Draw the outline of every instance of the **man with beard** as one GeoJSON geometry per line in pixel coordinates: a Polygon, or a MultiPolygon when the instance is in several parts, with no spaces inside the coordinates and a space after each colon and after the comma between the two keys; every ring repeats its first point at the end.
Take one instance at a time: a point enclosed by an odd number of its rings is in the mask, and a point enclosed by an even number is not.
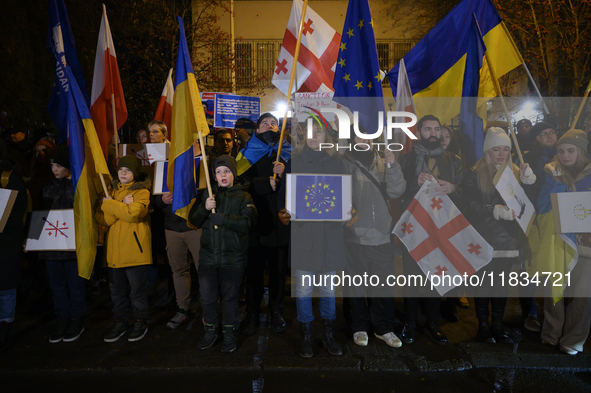
{"type": "Polygon", "coordinates": [[[242,324],[242,333],[249,334],[255,331],[260,322],[261,303],[264,292],[264,273],[267,266],[269,275],[269,300],[268,305],[271,312],[271,328],[277,332],[285,332],[286,324],[282,316],[287,262],[288,227],[280,224],[278,217],[277,194],[286,163],[289,158],[290,146],[285,140],[279,162],[275,163],[280,136],[277,118],[269,113],[264,113],[258,119],[256,132],[238,157],[238,175],[251,184],[249,190],[258,213],[258,225],[250,236],[246,274],[246,307],[247,315],[242,324]],[[246,159],[250,166],[244,173],[240,172],[246,159]],[[277,179],[273,179],[273,174],[277,174],[277,179]]]}
{"type": "MultiPolygon", "coordinates": [[[[406,190],[402,197],[403,201],[401,207],[403,213],[426,180],[436,179],[439,184],[437,191],[441,194],[447,194],[458,207],[460,198],[458,185],[462,177],[461,158],[441,147],[441,127],[439,119],[432,115],[426,115],[416,124],[419,131],[419,143],[413,144],[413,150],[402,156],[400,163],[407,185],[406,190]]],[[[413,343],[416,336],[416,327],[418,308],[420,300],[418,296],[433,295],[423,299],[423,311],[426,321],[424,329],[437,344],[447,344],[447,338],[438,326],[437,321],[439,317],[441,299],[436,291],[422,292],[424,288],[414,288],[406,287],[404,303],[405,307],[406,321],[402,333],[402,341],[407,344],[413,343]]],[[[405,275],[423,274],[417,263],[404,247],[403,252],[403,266],[405,275]]]]}

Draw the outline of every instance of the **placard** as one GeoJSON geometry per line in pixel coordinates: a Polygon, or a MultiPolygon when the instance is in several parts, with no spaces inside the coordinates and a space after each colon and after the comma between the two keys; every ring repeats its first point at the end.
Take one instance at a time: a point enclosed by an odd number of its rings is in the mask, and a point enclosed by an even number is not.
{"type": "Polygon", "coordinates": [[[18,191],[9,189],[0,188],[0,233],[2,233],[10,215],[15,202],[16,198],[18,194],[18,191]]]}
{"type": "MultiPolygon", "coordinates": [[[[153,195],[159,195],[170,192],[167,185],[168,167],[168,161],[157,161],[154,166],[154,172],[153,195]]],[[[200,169],[197,173],[197,177],[196,182],[198,190],[203,189],[207,187],[205,174],[204,171],[204,167],[201,163],[201,156],[194,158],[195,162],[195,167],[200,169]]]]}
{"type": "Polygon", "coordinates": [[[25,248],[26,251],[76,251],[74,219],[74,209],[57,209],[55,210],[33,211],[25,248]]]}
{"type": "Polygon", "coordinates": [[[216,95],[214,102],[214,128],[229,128],[234,129],[238,119],[247,118],[256,123],[260,115],[260,97],[243,96],[233,95],[216,95]]]}
{"type": "Polygon", "coordinates": [[[352,200],[352,196],[351,175],[296,174],[287,174],[286,193],[286,210],[290,213],[292,221],[346,221],[351,218],[352,200]]]}
{"type": "MultiPolygon", "coordinates": [[[[317,93],[295,93],[295,116],[298,122],[304,122],[308,117],[312,116],[312,109],[319,111],[323,109],[331,108],[336,109],[338,104],[333,100],[334,92],[327,92],[321,93],[315,92],[317,93]]],[[[332,113],[322,113],[323,117],[330,122],[337,122],[336,114],[332,113]]]]}
{"type": "Polygon", "coordinates": [[[139,158],[143,166],[149,166],[158,161],[164,161],[168,160],[170,144],[168,143],[149,143],[145,144],[119,144],[119,151],[120,157],[128,155],[134,155],[139,158]]]}
{"type": "Polygon", "coordinates": [[[591,192],[566,192],[564,193],[555,193],[551,194],[551,199],[556,233],[591,233],[591,192]]]}

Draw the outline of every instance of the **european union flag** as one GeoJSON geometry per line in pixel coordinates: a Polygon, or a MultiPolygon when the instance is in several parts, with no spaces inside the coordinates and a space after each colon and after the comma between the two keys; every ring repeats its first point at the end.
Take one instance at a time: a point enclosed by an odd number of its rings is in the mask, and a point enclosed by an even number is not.
{"type": "Polygon", "coordinates": [[[477,108],[480,79],[480,70],[482,67],[482,59],[486,51],[486,48],[475,17],[473,17],[471,25],[468,43],[465,69],[464,74],[460,115],[461,151],[466,157],[466,163],[469,168],[483,156],[483,145],[484,141],[483,126],[483,120],[477,115],[477,108]]]}
{"type": "Polygon", "coordinates": [[[296,209],[297,219],[322,220],[342,220],[342,176],[331,176],[299,175],[296,180],[296,209]]]}
{"type": "Polygon", "coordinates": [[[334,100],[348,107],[352,112],[357,111],[359,115],[359,121],[369,133],[374,133],[378,128],[379,115],[378,111],[384,112],[383,95],[381,80],[381,71],[379,66],[376,43],[372,19],[368,0],[350,0],[343,31],[333,85],[335,91],[334,100]],[[377,97],[373,99],[366,99],[370,97],[377,97]]]}

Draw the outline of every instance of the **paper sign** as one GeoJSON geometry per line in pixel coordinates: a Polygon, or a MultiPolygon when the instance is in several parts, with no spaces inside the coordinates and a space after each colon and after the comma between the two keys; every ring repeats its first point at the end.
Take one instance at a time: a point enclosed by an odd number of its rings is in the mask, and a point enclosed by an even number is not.
{"type": "Polygon", "coordinates": [[[351,218],[352,196],[351,175],[294,174],[288,174],[286,186],[286,210],[291,214],[291,220],[298,221],[346,221],[351,218]]]}
{"type": "Polygon", "coordinates": [[[142,163],[142,166],[149,166],[158,161],[164,161],[168,160],[170,143],[149,143],[147,144],[119,144],[119,151],[120,157],[127,155],[134,155],[140,159],[142,163]]]}
{"type": "MultiPolygon", "coordinates": [[[[157,161],[154,166],[154,172],[153,195],[158,195],[170,192],[167,185],[168,167],[168,161],[157,161]]],[[[201,163],[201,157],[195,157],[195,167],[198,168],[196,183],[198,185],[197,189],[203,189],[207,187],[205,175],[204,171],[204,167],[201,163]]]]}
{"type": "Polygon", "coordinates": [[[227,95],[230,93],[214,92],[201,92],[200,94],[201,100],[206,116],[207,119],[213,119],[214,113],[214,100],[216,95],[227,95]]]}
{"type": "Polygon", "coordinates": [[[74,213],[73,209],[59,209],[57,210],[33,211],[25,248],[28,251],[76,251],[74,219],[74,213]]]}
{"type": "Polygon", "coordinates": [[[19,191],[1,188],[0,189],[0,234],[3,230],[10,215],[15,201],[19,191]]]}
{"type": "MultiPolygon", "coordinates": [[[[331,93],[295,93],[295,116],[298,122],[303,122],[315,112],[312,110],[320,111],[327,108],[336,108],[340,107],[333,99],[334,93],[330,92],[331,93]]],[[[336,115],[333,113],[322,113],[323,117],[329,122],[333,122],[337,121],[336,115]]]]}
{"type": "Polygon", "coordinates": [[[507,207],[515,212],[516,216],[515,219],[519,224],[526,236],[528,235],[531,226],[536,215],[535,208],[525,193],[518,180],[515,176],[511,166],[504,163],[499,169],[493,180],[496,188],[505,202],[507,207]]]}
{"type": "Polygon", "coordinates": [[[551,199],[555,225],[556,233],[591,233],[591,192],[568,192],[564,193],[555,193],[551,194],[551,199]]]}
{"type": "Polygon", "coordinates": [[[238,119],[247,118],[256,123],[260,115],[260,97],[243,96],[233,95],[216,95],[214,102],[214,127],[219,128],[229,128],[234,129],[238,119]]]}

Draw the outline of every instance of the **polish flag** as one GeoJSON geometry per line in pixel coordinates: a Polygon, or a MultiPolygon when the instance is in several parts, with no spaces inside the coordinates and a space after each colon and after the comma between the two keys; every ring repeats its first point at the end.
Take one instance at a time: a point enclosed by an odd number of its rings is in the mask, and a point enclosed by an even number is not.
{"type": "Polygon", "coordinates": [[[92,90],[91,95],[91,106],[90,110],[91,114],[103,152],[107,156],[108,145],[116,130],[120,129],[127,119],[128,114],[124,98],[115,50],[106,13],[106,8],[103,3],[103,14],[100,27],[99,36],[95,60],[92,90]],[[115,107],[116,121],[116,127],[113,127],[113,106],[115,107]]]}
{"type": "MultiPolygon", "coordinates": [[[[412,92],[405,66],[404,59],[400,59],[400,63],[397,86],[396,99],[395,101],[396,105],[396,111],[404,111],[416,114],[414,103],[412,96],[412,92]]],[[[401,156],[407,152],[412,150],[413,140],[408,137],[401,129],[395,129],[392,142],[396,142],[405,146],[401,151],[397,153],[401,156]]],[[[396,123],[405,123],[411,120],[409,118],[397,118],[396,123]]],[[[415,126],[408,128],[417,135],[417,127],[415,126]]]]}
{"type": "Polygon", "coordinates": [[[174,87],[172,79],[172,67],[169,72],[167,80],[161,95],[155,115],[153,120],[158,120],[164,122],[168,130],[167,135],[167,139],[171,141],[172,129],[171,131],[172,112],[174,91],[174,87]]]}
{"type": "MultiPolygon", "coordinates": [[[[334,73],[336,66],[341,37],[336,31],[308,6],[303,27],[295,79],[292,92],[334,92],[333,85],[334,73]]],[[[294,63],[294,57],[299,27],[303,6],[303,0],[294,0],[290,16],[272,79],[272,83],[282,92],[287,95],[291,73],[294,63]]]]}

